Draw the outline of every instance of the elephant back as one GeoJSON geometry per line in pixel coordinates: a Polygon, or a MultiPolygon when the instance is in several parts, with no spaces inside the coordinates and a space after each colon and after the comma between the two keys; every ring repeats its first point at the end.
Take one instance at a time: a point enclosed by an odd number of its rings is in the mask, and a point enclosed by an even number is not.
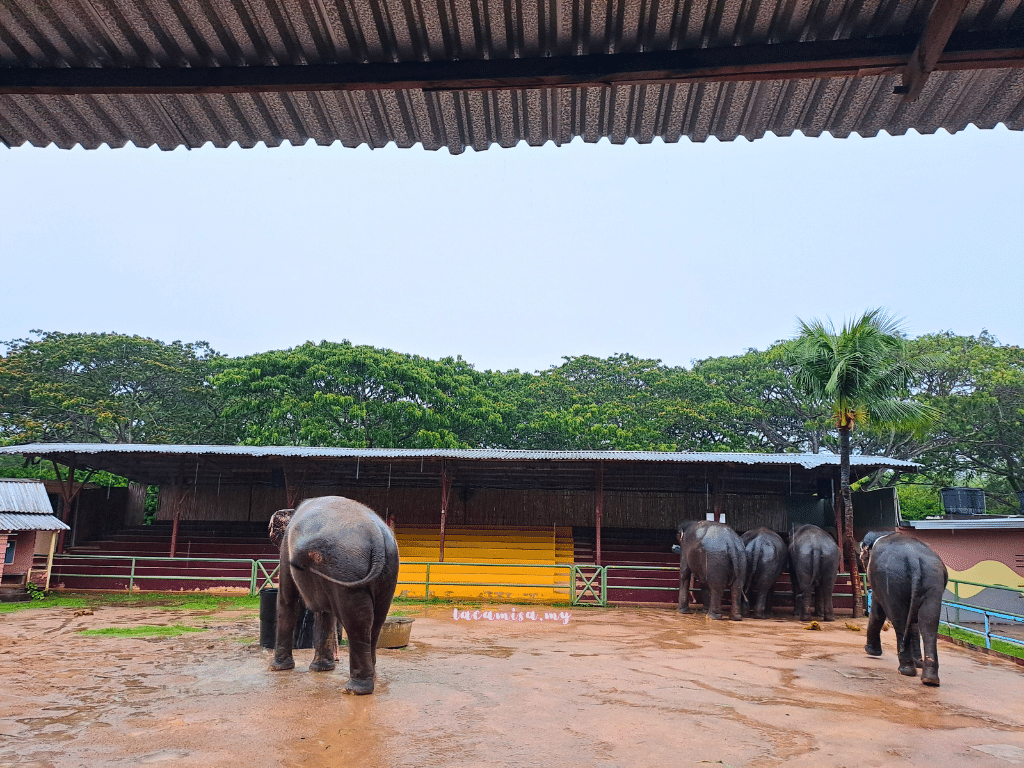
{"type": "Polygon", "coordinates": [[[336,496],[328,496],[305,500],[296,510],[286,530],[287,557],[292,567],[301,570],[309,570],[330,581],[346,587],[358,587],[371,583],[379,577],[391,560],[395,561],[392,566],[397,569],[397,545],[390,530],[379,516],[368,507],[353,500],[336,496]]]}

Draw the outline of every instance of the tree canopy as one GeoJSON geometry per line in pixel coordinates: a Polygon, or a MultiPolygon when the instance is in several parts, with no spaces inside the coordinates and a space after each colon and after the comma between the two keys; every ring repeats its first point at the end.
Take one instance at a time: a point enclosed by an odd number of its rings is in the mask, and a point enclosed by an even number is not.
{"type": "Polygon", "coordinates": [[[167,344],[148,338],[111,333],[69,333],[32,331],[33,338],[4,341],[8,353],[0,359],[0,438],[6,442],[209,443],[231,442],[234,431],[224,421],[222,404],[209,379],[213,366],[222,358],[205,342],[184,343],[177,341],[167,344]]]}
{"type": "MultiPolygon", "coordinates": [[[[462,358],[435,359],[347,342],[322,342],[235,358],[220,355],[204,342],[166,343],[138,336],[34,331],[31,338],[9,341],[0,362],[0,442],[232,443],[362,447],[664,450],[668,451],[841,452],[843,418],[859,427],[848,433],[851,451],[917,461],[926,468],[915,484],[983,486],[1000,509],[1017,510],[1017,493],[1024,489],[1024,350],[1001,344],[986,331],[972,337],[939,332],[910,340],[891,327],[880,358],[863,351],[822,347],[832,358],[818,390],[806,388],[786,342],[732,356],[710,357],[685,368],[627,354],[565,357],[561,364],[539,372],[479,371],[462,358]],[[895,403],[847,402],[840,393],[851,383],[870,393],[875,388],[899,393],[895,403]],[[872,420],[869,416],[904,416],[918,408],[934,410],[934,421],[923,431],[906,419],[872,420]],[[908,367],[907,360],[927,361],[927,366],[908,367]]],[[[868,480],[867,486],[900,485],[908,479],[887,470],[868,480]]],[[[908,508],[934,509],[922,490],[907,491],[908,508]]],[[[808,325],[805,330],[818,340],[828,328],[808,325]]]]}

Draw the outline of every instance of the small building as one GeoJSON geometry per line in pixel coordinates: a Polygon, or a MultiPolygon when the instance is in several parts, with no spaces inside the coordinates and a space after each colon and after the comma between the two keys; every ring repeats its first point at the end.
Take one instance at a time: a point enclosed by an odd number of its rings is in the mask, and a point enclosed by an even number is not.
{"type": "Polygon", "coordinates": [[[31,583],[43,589],[47,589],[58,531],[71,529],[55,517],[44,483],[39,480],[0,479],[0,552],[4,553],[0,565],[0,601],[14,601],[28,599],[27,585],[31,583]]]}
{"type": "MultiPolygon", "coordinates": [[[[946,597],[981,608],[1024,616],[1024,595],[978,586],[982,584],[1000,585],[1014,589],[1024,589],[1024,516],[970,514],[937,516],[918,520],[901,521],[903,529],[930,546],[946,564],[950,580],[946,597]]],[[[980,621],[980,616],[961,611],[959,624],[980,621]]]]}

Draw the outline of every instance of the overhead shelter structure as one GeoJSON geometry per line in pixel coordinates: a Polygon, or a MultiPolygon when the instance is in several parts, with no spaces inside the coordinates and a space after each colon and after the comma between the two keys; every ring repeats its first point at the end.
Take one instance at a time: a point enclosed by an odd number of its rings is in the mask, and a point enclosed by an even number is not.
{"type": "MultiPolygon", "coordinates": [[[[233,446],[41,443],[0,448],[0,454],[19,454],[31,462],[43,460],[87,474],[102,470],[160,490],[159,519],[172,522],[175,533],[181,520],[266,523],[276,509],[295,507],[302,498],[339,494],[364,502],[399,529],[427,529],[436,532],[436,560],[445,561],[445,535],[454,526],[508,531],[567,528],[592,541],[596,564],[602,564],[602,532],[608,529],[657,532],[668,551],[676,525],[684,520],[722,519],[741,531],[762,525],[785,532],[792,523],[811,522],[840,529],[839,456],[830,453],[808,454],[691,453],[681,452],[377,449],[233,446]]],[[[919,467],[912,462],[873,456],[851,457],[853,481],[882,468],[911,473],[919,467]]]]}
{"type": "Polygon", "coordinates": [[[451,151],[574,140],[649,143],[658,135],[668,142],[791,134],[849,136],[963,130],[966,126],[1024,128],[1024,5],[1016,0],[669,0],[537,0],[410,3],[403,0],[254,0],[5,0],[0,5],[0,142],[11,145],[183,147],[303,143],[441,148],[451,151]]]}

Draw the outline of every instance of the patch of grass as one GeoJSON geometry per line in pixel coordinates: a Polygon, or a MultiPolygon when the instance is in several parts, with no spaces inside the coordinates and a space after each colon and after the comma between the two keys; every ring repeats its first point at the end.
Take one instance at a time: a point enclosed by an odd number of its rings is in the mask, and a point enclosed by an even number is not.
{"type": "MultiPolygon", "coordinates": [[[[940,626],[939,633],[964,642],[983,648],[985,647],[985,638],[983,634],[946,626],[940,626]]],[[[1024,646],[993,639],[991,645],[993,650],[1012,657],[1024,659],[1024,646]]]]}
{"type": "Polygon", "coordinates": [[[171,637],[193,632],[205,631],[205,628],[176,624],[169,626],[144,625],[129,627],[112,627],[100,629],[80,630],[79,634],[91,636],[107,636],[132,638],[145,637],[171,637]]]}
{"type": "Polygon", "coordinates": [[[221,595],[206,593],[80,593],[50,592],[44,599],[18,603],[0,603],[0,614],[22,610],[47,608],[141,607],[163,609],[204,611],[240,610],[259,611],[259,596],[241,595],[221,595]]]}

